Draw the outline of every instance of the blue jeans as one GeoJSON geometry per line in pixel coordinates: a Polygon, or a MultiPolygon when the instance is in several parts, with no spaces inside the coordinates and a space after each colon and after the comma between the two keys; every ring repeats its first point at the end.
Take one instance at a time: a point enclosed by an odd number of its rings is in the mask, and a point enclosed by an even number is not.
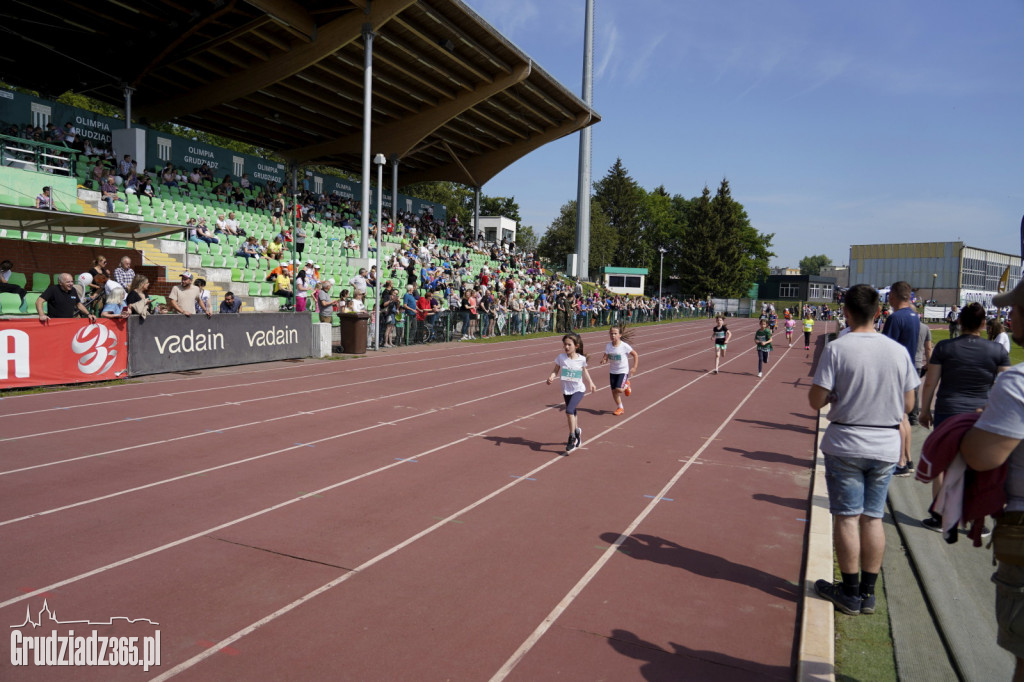
{"type": "Polygon", "coordinates": [[[874,518],[883,518],[889,484],[897,463],[872,459],[848,457],[830,455],[826,453],[824,458],[825,462],[826,482],[829,496],[830,512],[837,516],[853,516],[862,515],[874,518]]]}

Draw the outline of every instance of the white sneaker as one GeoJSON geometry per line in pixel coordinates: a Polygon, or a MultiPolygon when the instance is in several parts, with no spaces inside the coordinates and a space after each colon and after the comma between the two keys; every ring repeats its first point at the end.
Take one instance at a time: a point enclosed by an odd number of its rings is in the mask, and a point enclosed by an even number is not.
{"type": "Polygon", "coordinates": [[[758,372],[757,376],[760,378],[762,377],[762,372],[758,372]]]}

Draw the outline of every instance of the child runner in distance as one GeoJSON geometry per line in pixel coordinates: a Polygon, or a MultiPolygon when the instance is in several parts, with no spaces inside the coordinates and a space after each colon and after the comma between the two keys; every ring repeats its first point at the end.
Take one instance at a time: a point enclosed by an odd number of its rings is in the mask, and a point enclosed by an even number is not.
{"type": "Polygon", "coordinates": [[[768,326],[771,333],[773,334],[775,333],[778,317],[774,310],[770,308],[768,316],[768,326]]]}
{"type": "Polygon", "coordinates": [[[624,411],[622,396],[631,394],[629,378],[636,373],[638,364],[638,354],[628,342],[632,335],[633,328],[623,326],[612,326],[609,330],[610,341],[606,344],[605,350],[600,364],[611,363],[609,377],[612,396],[617,406],[613,413],[617,416],[622,415],[624,411]],[[632,366],[630,369],[630,359],[632,359],[632,366]]]}
{"type": "Polygon", "coordinates": [[[785,333],[786,337],[789,347],[792,347],[793,338],[793,334],[796,325],[796,321],[790,316],[787,310],[784,326],[785,324],[785,333]]]}
{"type": "Polygon", "coordinates": [[[809,350],[810,338],[814,328],[814,320],[809,309],[805,313],[803,321],[803,330],[804,334],[805,350],[809,350]]]}
{"type": "Polygon", "coordinates": [[[755,333],[755,344],[758,357],[758,378],[762,377],[763,365],[768,364],[769,353],[772,349],[772,333],[766,320],[761,320],[759,328],[755,333]]]}
{"type": "Polygon", "coordinates": [[[577,419],[577,408],[583,397],[588,385],[591,393],[596,390],[596,386],[592,380],[587,369],[587,358],[583,351],[583,342],[578,334],[571,333],[563,336],[562,341],[564,352],[557,356],[554,367],[546,382],[549,386],[560,376],[565,403],[567,420],[570,431],[564,454],[568,455],[571,451],[580,447],[582,443],[581,434],[577,419]]]}
{"type": "Polygon", "coordinates": [[[714,374],[719,373],[719,367],[720,359],[724,358],[728,342],[731,338],[731,331],[729,331],[723,316],[719,315],[716,318],[716,325],[713,329],[713,337],[715,348],[715,367],[714,374]]]}

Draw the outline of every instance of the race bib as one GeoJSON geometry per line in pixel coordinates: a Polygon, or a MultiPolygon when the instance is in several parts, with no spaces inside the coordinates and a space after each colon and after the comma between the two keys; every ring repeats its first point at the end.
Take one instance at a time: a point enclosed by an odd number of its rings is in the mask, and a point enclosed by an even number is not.
{"type": "Polygon", "coordinates": [[[610,361],[617,362],[622,360],[623,359],[623,355],[619,354],[609,354],[608,357],[610,361]]]}
{"type": "Polygon", "coordinates": [[[564,380],[569,380],[569,381],[582,379],[582,370],[571,369],[564,366],[561,370],[561,378],[564,380]]]}

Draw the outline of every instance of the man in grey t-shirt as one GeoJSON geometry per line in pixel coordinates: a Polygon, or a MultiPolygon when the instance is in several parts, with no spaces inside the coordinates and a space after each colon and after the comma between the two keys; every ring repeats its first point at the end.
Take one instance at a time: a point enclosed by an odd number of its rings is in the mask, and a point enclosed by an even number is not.
{"type": "MultiPolygon", "coordinates": [[[[920,326],[920,331],[918,337],[917,352],[915,358],[915,367],[920,377],[923,378],[927,372],[927,368],[932,352],[933,347],[930,327],[921,319],[920,326]]],[[[915,398],[914,407],[909,416],[909,421],[912,426],[917,425],[921,407],[920,404],[920,386],[915,392],[915,398]]]]}
{"type": "MultiPolygon", "coordinates": [[[[1018,364],[999,375],[990,393],[985,409],[974,426],[961,441],[960,450],[966,464],[975,471],[985,471],[997,468],[1009,461],[1009,469],[1005,488],[1007,499],[1004,515],[998,519],[995,534],[995,552],[998,559],[1006,550],[1000,531],[1004,526],[1024,526],[1024,366],[1018,364]]],[[[997,643],[1016,657],[1015,680],[1024,678],[1024,570],[1024,566],[1000,560],[993,580],[997,586],[996,613],[998,628],[997,643]]],[[[1018,345],[1024,345],[1024,280],[1013,291],[993,297],[992,304],[999,307],[1011,306],[1012,340],[1018,345]]],[[[1010,545],[1016,544],[1009,538],[1010,545]]]]}
{"type": "Polygon", "coordinates": [[[820,445],[825,458],[826,480],[834,523],[834,544],[842,579],[838,584],[826,579],[815,581],[816,592],[846,614],[873,613],[875,606],[874,588],[881,566],[885,543],[882,521],[888,486],[900,456],[900,424],[913,405],[915,388],[920,385],[920,379],[905,348],[891,339],[874,331],[873,322],[878,313],[879,296],[873,287],[858,284],[847,292],[843,309],[851,331],[828,345],[819,360],[809,398],[810,407],[817,410],[830,403],[829,424],[820,445]]]}

